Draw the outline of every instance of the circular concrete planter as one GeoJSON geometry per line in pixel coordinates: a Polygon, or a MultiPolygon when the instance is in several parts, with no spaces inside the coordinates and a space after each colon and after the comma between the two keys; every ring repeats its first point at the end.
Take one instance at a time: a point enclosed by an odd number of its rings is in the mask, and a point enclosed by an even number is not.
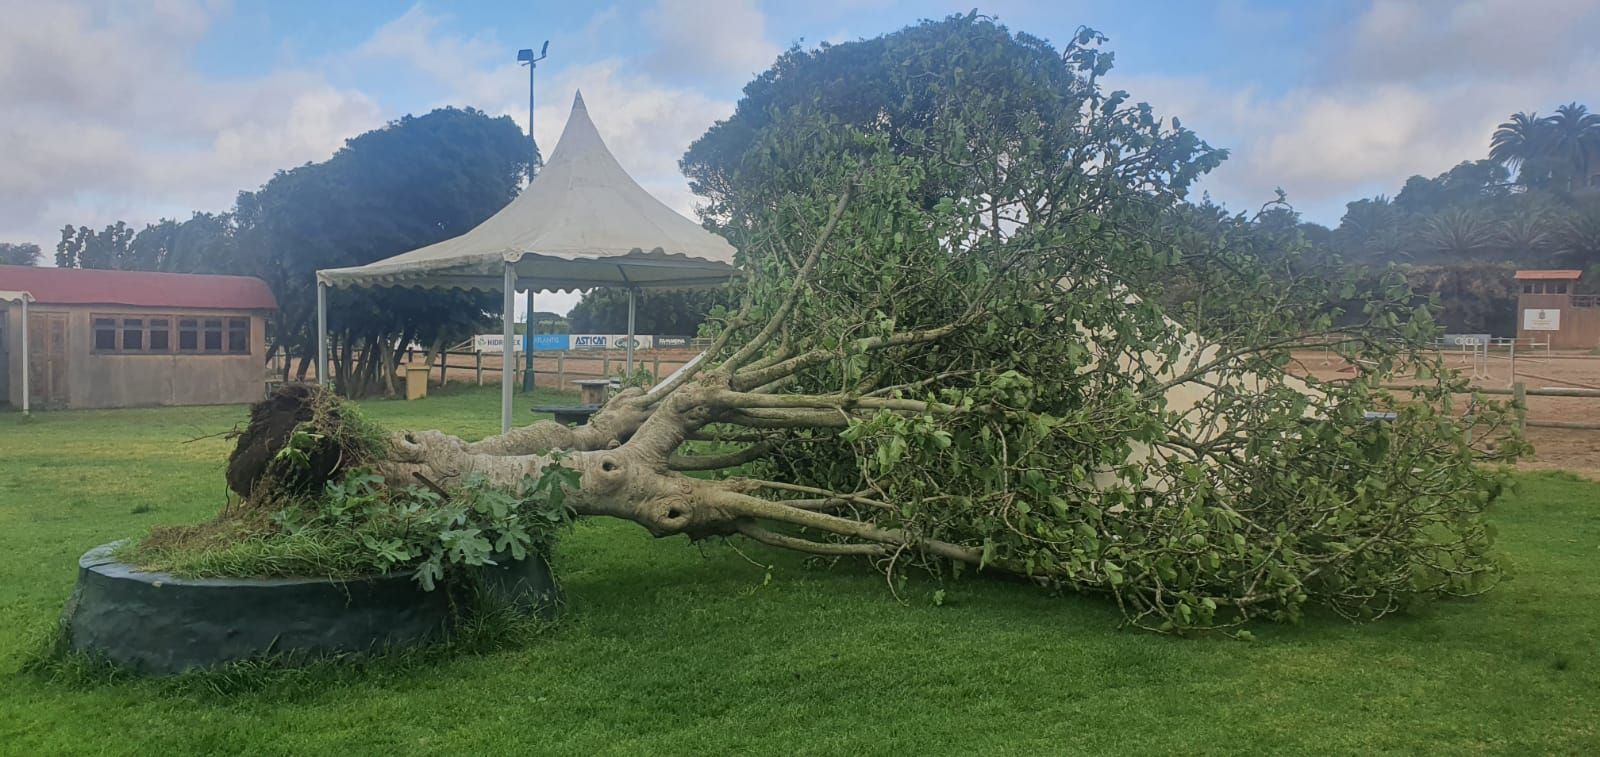
{"type": "MultiPolygon", "coordinates": [[[[78,581],[63,613],[68,647],[144,673],[169,674],[241,660],[274,656],[302,659],[338,653],[363,652],[424,643],[442,636],[455,617],[450,591],[424,591],[407,573],[343,580],[308,578],[232,579],[193,579],[139,570],[112,557],[115,543],[94,548],[81,557],[78,581]]],[[[559,597],[546,560],[537,555],[521,561],[480,568],[480,585],[500,599],[514,603],[523,610],[551,616],[559,597]]]]}

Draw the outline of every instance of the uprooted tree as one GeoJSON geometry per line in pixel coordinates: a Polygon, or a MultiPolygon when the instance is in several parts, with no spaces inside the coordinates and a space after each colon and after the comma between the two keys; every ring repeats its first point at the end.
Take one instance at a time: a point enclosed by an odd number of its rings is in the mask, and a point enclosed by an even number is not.
{"type": "MultiPolygon", "coordinates": [[[[1516,449],[1497,433],[1505,411],[1482,402],[1466,417],[1449,412],[1449,378],[1418,351],[1433,325],[1399,281],[1361,292],[1289,254],[1273,255],[1270,267],[1251,254],[1249,219],[1202,231],[1175,230],[1174,214],[1191,182],[1225,157],[1176,123],[1098,84],[1111,63],[1098,34],[1083,29],[1062,51],[975,15],[924,23],[878,39],[789,53],[748,87],[739,111],[696,144],[684,161],[711,218],[742,252],[741,306],[714,319],[707,356],[654,387],[625,389],[579,428],[544,421],[472,443],[434,430],[398,433],[370,468],[394,486],[425,480],[446,489],[469,478],[511,488],[557,464],[581,475],[566,503],[576,514],[631,519],[657,536],[737,537],[825,557],[859,558],[895,575],[919,567],[946,577],[969,571],[1024,575],[1052,588],[1109,593],[1138,625],[1165,630],[1233,626],[1257,617],[1293,620],[1309,602],[1352,617],[1376,617],[1424,597],[1480,591],[1497,575],[1482,515],[1500,482],[1481,460],[1516,449]],[[1290,350],[1309,343],[1336,348],[1362,370],[1339,382],[1314,382],[1289,375],[1290,350]],[[1402,372],[1433,387],[1402,402],[1380,388],[1402,372]]],[[[258,479],[234,482],[247,495],[258,479]]]]}

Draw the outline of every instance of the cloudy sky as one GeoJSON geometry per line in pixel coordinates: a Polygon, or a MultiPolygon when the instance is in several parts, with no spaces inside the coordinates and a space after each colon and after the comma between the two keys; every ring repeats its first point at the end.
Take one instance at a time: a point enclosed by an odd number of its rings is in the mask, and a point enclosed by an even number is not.
{"type": "MultiPolygon", "coordinates": [[[[875,36],[923,18],[970,10],[977,1],[813,0],[619,0],[615,2],[423,2],[262,0],[0,1],[0,197],[0,241],[32,241],[51,251],[62,224],[136,223],[228,208],[237,190],[258,187],[277,169],[325,159],[346,139],[399,116],[445,105],[469,105],[527,123],[526,72],[515,63],[515,51],[550,39],[550,58],[540,66],[535,132],[547,149],[555,143],[575,89],[581,88],[598,127],[624,166],[667,203],[687,212],[694,202],[675,166],[684,148],[712,122],[731,113],[742,85],[786,47],[875,36]]],[[[1335,224],[1349,198],[1395,191],[1411,173],[1438,174],[1463,159],[1483,156],[1493,126],[1514,110],[1541,110],[1575,99],[1600,108],[1600,3],[1589,0],[1359,0],[1283,3],[1242,0],[1116,3],[1067,0],[998,0],[976,6],[1011,27],[1059,42],[1084,23],[1109,35],[1118,65],[1110,81],[1232,151],[1232,158],[1201,184],[1213,197],[1238,210],[1257,207],[1281,186],[1310,220],[1335,224]]]]}

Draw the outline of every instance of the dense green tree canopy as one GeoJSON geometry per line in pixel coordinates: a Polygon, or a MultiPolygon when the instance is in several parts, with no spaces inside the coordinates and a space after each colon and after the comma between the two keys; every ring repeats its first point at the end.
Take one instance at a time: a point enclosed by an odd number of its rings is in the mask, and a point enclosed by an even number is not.
{"type": "Polygon", "coordinates": [[[189,220],[181,223],[170,219],[163,219],[136,232],[124,222],[111,223],[98,232],[84,226],[63,228],[56,249],[56,264],[61,267],[100,268],[188,273],[237,273],[241,264],[236,255],[235,236],[237,230],[231,215],[195,212],[189,220]]]}
{"type": "MultiPolygon", "coordinates": [[[[735,304],[735,296],[726,288],[698,290],[641,290],[635,297],[635,333],[675,336],[695,336],[706,319],[715,311],[735,304]]],[[[625,289],[601,288],[589,291],[567,316],[573,333],[625,333],[627,326],[628,295],[625,289]]]]}
{"type": "Polygon", "coordinates": [[[0,265],[9,265],[36,266],[42,258],[42,252],[38,245],[30,243],[0,243],[0,265]]]}
{"type": "MultiPolygon", "coordinates": [[[[309,356],[315,351],[315,269],[361,265],[464,233],[507,204],[519,191],[528,160],[527,139],[508,117],[491,118],[476,110],[447,108],[418,117],[408,116],[348,141],[330,160],[281,172],[259,190],[240,194],[235,212],[241,271],[260,276],[273,288],[281,308],[275,320],[278,343],[292,355],[309,356]]],[[[339,363],[347,390],[360,391],[363,383],[378,379],[382,350],[414,341],[429,345],[466,336],[484,320],[484,312],[498,308],[498,294],[393,289],[339,290],[330,298],[330,330],[336,335],[339,363]],[[369,363],[353,365],[352,348],[359,348],[369,363]]]]}

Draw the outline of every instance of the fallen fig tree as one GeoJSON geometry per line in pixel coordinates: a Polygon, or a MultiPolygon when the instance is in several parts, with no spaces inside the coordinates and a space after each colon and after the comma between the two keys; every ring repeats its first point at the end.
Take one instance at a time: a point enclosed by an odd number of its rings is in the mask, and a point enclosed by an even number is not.
{"type": "MultiPolygon", "coordinates": [[[[1499,490],[1501,476],[1481,463],[1519,450],[1503,407],[1482,401],[1462,416],[1448,402],[1455,380],[1424,348],[1435,328],[1397,279],[1361,289],[1285,248],[1263,257],[1250,218],[1199,228],[1180,222],[1187,187],[1225,156],[1185,129],[1099,84],[1111,61],[1096,33],[1083,29],[1062,51],[972,14],[924,24],[872,40],[789,53],[748,87],[738,112],[699,140],[683,161],[711,221],[742,250],[741,306],[714,317],[706,356],[651,388],[627,388],[576,429],[545,421],[473,442],[436,431],[398,432],[360,467],[394,486],[456,487],[469,479],[512,490],[560,465],[577,480],[564,502],[573,514],[632,520],[659,537],[740,538],[828,558],[860,559],[896,577],[918,568],[948,579],[967,572],[1019,574],[1050,588],[1109,594],[1137,626],[1170,631],[1235,627],[1256,618],[1294,620],[1309,603],[1355,618],[1374,618],[1425,598],[1484,590],[1497,575],[1482,514],[1499,490]],[[1336,382],[1291,376],[1292,350],[1309,345],[1337,351],[1360,370],[1336,382]],[[1402,402],[1380,388],[1402,374],[1431,387],[1402,402]]],[[[270,497],[281,479],[244,473],[229,478],[245,498],[270,497]]],[[[336,437],[287,399],[283,411],[318,439],[336,437]]],[[[271,459],[284,445],[280,434],[252,459],[271,459]]],[[[330,481],[351,468],[320,468],[330,481]]]]}

